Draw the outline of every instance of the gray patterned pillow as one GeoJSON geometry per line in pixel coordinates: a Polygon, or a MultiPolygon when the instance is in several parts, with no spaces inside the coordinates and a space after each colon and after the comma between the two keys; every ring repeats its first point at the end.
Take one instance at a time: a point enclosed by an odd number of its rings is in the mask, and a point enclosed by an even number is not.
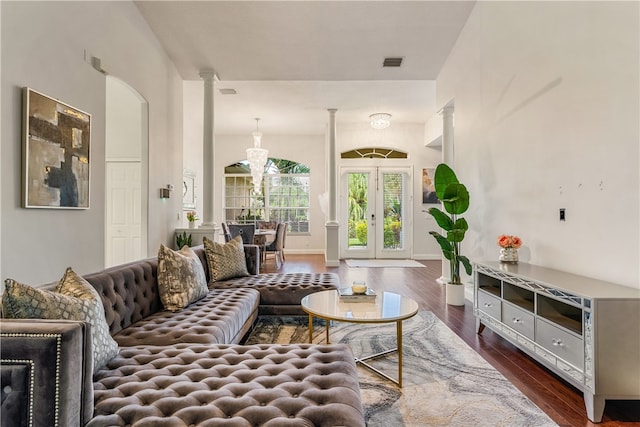
{"type": "Polygon", "coordinates": [[[192,249],[185,245],[180,251],[175,251],[161,244],[158,254],[158,286],[161,300],[165,309],[176,312],[207,295],[208,291],[206,277],[201,261],[192,249]]]}
{"type": "Polygon", "coordinates": [[[210,281],[213,282],[238,277],[249,276],[246,263],[243,244],[241,236],[237,236],[224,244],[217,243],[205,237],[203,238],[205,253],[209,267],[210,273],[210,281]]]}
{"type": "Polygon", "coordinates": [[[89,323],[91,327],[93,354],[93,371],[96,372],[118,353],[118,346],[109,333],[109,329],[105,317],[104,308],[100,297],[95,289],[87,282],[68,267],[63,277],[56,287],[55,291],[41,290],[9,279],[5,281],[6,288],[2,298],[3,311],[7,318],[55,319],[83,321],[89,323]]]}

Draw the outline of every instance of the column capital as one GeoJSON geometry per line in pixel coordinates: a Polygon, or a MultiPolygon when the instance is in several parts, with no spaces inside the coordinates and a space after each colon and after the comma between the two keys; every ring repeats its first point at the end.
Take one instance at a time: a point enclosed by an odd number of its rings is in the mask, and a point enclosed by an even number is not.
{"type": "Polygon", "coordinates": [[[328,112],[332,114],[334,114],[339,110],[336,108],[330,108],[326,110],[328,111],[328,112]]]}
{"type": "Polygon", "coordinates": [[[207,81],[211,81],[216,80],[218,79],[216,74],[215,71],[211,70],[201,70],[199,74],[199,75],[203,80],[207,81]]]}

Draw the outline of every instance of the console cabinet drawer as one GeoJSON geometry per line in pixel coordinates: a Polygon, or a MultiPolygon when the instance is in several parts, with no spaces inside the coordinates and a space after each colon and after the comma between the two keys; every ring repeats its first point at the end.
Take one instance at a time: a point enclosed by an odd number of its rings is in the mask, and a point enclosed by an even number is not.
{"type": "Polygon", "coordinates": [[[478,295],[478,310],[479,310],[496,319],[501,321],[501,302],[500,298],[486,293],[479,290],[478,295]]]}
{"type": "Polygon", "coordinates": [[[508,303],[504,301],[502,308],[502,323],[508,326],[529,339],[534,340],[534,331],[535,319],[533,314],[508,303]]]}
{"type": "Polygon", "coordinates": [[[580,369],[584,369],[584,347],[583,340],[562,329],[555,326],[537,317],[535,326],[536,326],[535,342],[540,345],[561,359],[580,369]]]}

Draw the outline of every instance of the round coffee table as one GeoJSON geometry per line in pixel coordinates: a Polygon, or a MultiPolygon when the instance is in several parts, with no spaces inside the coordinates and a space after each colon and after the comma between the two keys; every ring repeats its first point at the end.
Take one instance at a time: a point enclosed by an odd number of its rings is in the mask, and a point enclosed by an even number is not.
{"type": "Polygon", "coordinates": [[[410,298],[396,293],[388,292],[379,292],[372,302],[351,302],[340,296],[336,290],[329,290],[315,293],[305,296],[301,301],[302,308],[309,316],[309,341],[312,342],[313,330],[313,317],[324,319],[326,323],[326,342],[329,343],[329,321],[338,321],[356,323],[396,323],[397,337],[397,347],[373,355],[356,358],[356,362],[361,364],[381,376],[402,387],[402,321],[412,317],[418,312],[418,303],[410,298]],[[370,365],[365,361],[398,351],[398,376],[397,380],[370,365]]]}

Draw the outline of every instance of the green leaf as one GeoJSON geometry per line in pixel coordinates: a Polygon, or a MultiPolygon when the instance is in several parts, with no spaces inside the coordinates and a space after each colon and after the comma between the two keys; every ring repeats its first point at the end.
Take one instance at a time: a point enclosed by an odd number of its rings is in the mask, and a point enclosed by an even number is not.
{"type": "Polygon", "coordinates": [[[428,212],[436,221],[439,226],[446,231],[451,230],[454,226],[452,219],[448,215],[437,208],[433,207],[428,210],[428,212]]]}
{"type": "Polygon", "coordinates": [[[453,183],[448,185],[445,189],[441,200],[446,211],[452,215],[456,215],[464,213],[469,208],[469,194],[465,186],[459,183],[453,183]]]}
{"type": "Polygon", "coordinates": [[[466,256],[459,255],[459,260],[461,261],[465,268],[465,270],[468,275],[472,275],[472,266],[469,260],[466,256]]]}
{"type": "Polygon", "coordinates": [[[456,229],[467,231],[468,229],[468,225],[467,221],[463,218],[458,218],[453,225],[453,228],[456,229]]]}
{"type": "Polygon", "coordinates": [[[429,232],[436,240],[439,244],[443,253],[443,255],[446,259],[451,260],[454,256],[452,244],[443,236],[436,231],[429,232]]]}
{"type": "Polygon", "coordinates": [[[458,180],[454,171],[445,163],[442,163],[437,166],[434,176],[434,185],[438,199],[442,201],[445,197],[445,190],[449,185],[454,183],[458,183],[458,180]]]}
{"type": "Polygon", "coordinates": [[[464,240],[465,232],[466,230],[457,229],[453,229],[453,230],[447,232],[447,240],[450,242],[457,243],[462,242],[463,238],[464,240]]]}

